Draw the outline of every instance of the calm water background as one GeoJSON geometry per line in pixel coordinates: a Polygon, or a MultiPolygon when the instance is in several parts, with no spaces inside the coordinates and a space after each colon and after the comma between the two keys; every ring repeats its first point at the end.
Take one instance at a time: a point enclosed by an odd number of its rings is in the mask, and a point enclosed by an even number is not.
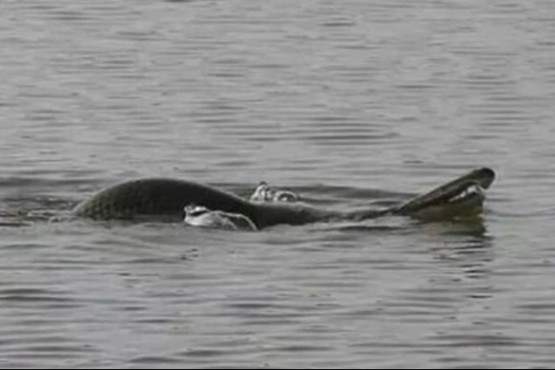
{"type": "Polygon", "coordinates": [[[336,0],[278,1],[216,0],[168,1],[114,0],[2,0],[0,12],[0,367],[324,367],[512,368],[551,367],[555,362],[555,255],[553,225],[555,213],[555,1],[545,0],[336,0]],[[481,165],[492,166],[498,173],[482,218],[474,222],[421,224],[407,219],[385,219],[362,224],[279,227],[256,233],[206,231],[175,224],[101,224],[84,221],[51,223],[46,221],[104,186],[131,178],[159,175],[191,179],[214,184],[246,196],[260,180],[299,191],[314,202],[333,207],[394,203],[481,165]]]}

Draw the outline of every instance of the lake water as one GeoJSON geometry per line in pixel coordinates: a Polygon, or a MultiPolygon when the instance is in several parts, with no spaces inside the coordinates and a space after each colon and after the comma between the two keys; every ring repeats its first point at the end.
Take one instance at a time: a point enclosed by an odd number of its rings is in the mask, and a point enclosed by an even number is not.
{"type": "Polygon", "coordinates": [[[547,0],[356,0],[258,1],[236,0],[146,1],[3,0],[0,9],[0,368],[169,368],[315,367],[320,368],[551,368],[555,361],[555,255],[553,224],[555,211],[555,2],[547,0]],[[498,172],[482,217],[472,222],[421,223],[405,218],[388,218],[356,224],[318,224],[299,227],[280,226],[259,232],[231,232],[199,229],[177,224],[137,224],[47,221],[107,185],[138,177],[163,176],[196,180],[247,196],[261,180],[297,191],[312,202],[328,207],[381,206],[398,202],[479,166],[490,166],[498,172]]]}

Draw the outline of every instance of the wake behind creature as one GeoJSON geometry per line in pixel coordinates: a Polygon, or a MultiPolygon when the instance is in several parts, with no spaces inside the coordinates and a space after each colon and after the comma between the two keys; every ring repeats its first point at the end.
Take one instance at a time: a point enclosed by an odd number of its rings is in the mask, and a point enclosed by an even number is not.
{"type": "Polygon", "coordinates": [[[362,221],[379,217],[392,216],[405,216],[428,220],[440,220],[464,217],[474,217],[482,212],[486,191],[496,178],[493,169],[482,167],[474,170],[413,199],[385,209],[367,209],[348,211],[340,211],[314,207],[301,201],[301,196],[293,192],[272,187],[262,181],[248,201],[234,194],[206,185],[184,180],[160,178],[150,178],[128,181],[105,189],[76,206],[72,213],[76,216],[100,220],[120,219],[131,220],[153,220],[160,218],[167,220],[183,221],[189,225],[237,230],[259,230],[280,224],[293,225],[301,225],[318,222],[362,221]]]}

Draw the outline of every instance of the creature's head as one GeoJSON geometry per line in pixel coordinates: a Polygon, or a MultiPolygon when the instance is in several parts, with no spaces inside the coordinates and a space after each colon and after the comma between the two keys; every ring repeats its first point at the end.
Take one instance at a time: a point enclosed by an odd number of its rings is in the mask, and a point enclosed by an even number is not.
{"type": "Polygon", "coordinates": [[[452,181],[432,190],[424,195],[418,196],[399,206],[394,212],[396,214],[407,215],[419,218],[428,219],[446,219],[456,217],[472,216],[481,212],[484,199],[485,199],[485,190],[489,188],[495,178],[495,172],[488,168],[482,168],[473,171],[452,181]]]}

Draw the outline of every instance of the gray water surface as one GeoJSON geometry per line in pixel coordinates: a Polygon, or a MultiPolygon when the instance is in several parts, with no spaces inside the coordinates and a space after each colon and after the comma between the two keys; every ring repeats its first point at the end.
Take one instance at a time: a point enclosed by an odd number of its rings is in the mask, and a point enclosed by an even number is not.
{"type": "Polygon", "coordinates": [[[553,231],[555,174],[555,1],[439,0],[176,1],[104,0],[93,1],[3,0],[0,11],[0,368],[299,367],[310,368],[549,368],[555,361],[555,255],[553,231]],[[334,207],[381,206],[401,201],[479,166],[490,166],[498,172],[482,217],[470,222],[423,223],[398,217],[355,224],[318,224],[299,227],[281,226],[255,233],[206,230],[165,223],[47,222],[107,185],[138,177],[162,176],[201,181],[247,196],[260,180],[295,190],[318,205],[334,207]]]}

